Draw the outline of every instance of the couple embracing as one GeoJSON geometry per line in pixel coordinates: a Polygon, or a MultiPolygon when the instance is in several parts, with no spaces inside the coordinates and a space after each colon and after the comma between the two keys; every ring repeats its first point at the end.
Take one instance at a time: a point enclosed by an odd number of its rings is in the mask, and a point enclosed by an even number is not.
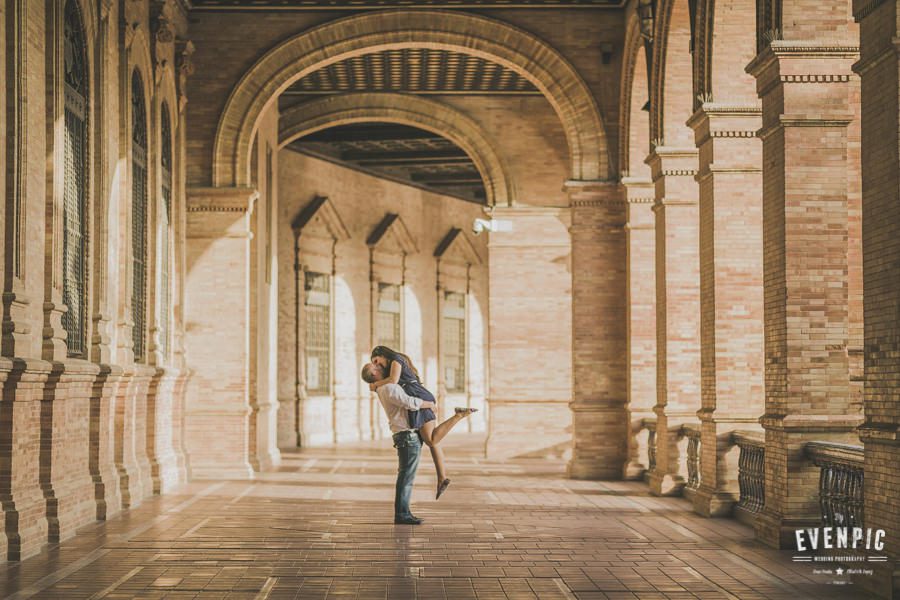
{"type": "Polygon", "coordinates": [[[362,378],[377,395],[387,416],[393,436],[393,445],[397,450],[399,463],[394,502],[394,522],[398,524],[420,524],[422,520],[412,515],[409,504],[423,441],[429,447],[437,474],[436,500],[442,495],[451,482],[446,476],[443,451],[438,444],[457,423],[477,410],[473,408],[454,408],[454,415],[438,425],[433,409],[436,405],[435,397],[421,384],[418,372],[408,357],[385,346],[378,346],[372,350],[371,359],[362,369],[362,378]]]}

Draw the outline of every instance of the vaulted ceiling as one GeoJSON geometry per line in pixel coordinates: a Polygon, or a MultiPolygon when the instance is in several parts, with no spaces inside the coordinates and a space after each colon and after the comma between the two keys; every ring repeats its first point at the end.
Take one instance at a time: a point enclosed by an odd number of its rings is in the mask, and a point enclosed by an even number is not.
{"type": "MultiPolygon", "coordinates": [[[[513,70],[484,58],[444,49],[422,47],[383,50],[342,60],[307,75],[294,83],[282,93],[279,103],[282,110],[327,95],[350,93],[400,93],[421,95],[518,96],[533,96],[542,94],[529,80],[513,70]]],[[[472,160],[455,144],[442,136],[412,127],[379,123],[364,123],[331,128],[292,142],[289,149],[317,156],[377,175],[474,202],[484,203],[486,196],[484,183],[472,160]]],[[[458,8],[472,7],[589,8],[608,8],[622,5],[622,0],[193,0],[192,8],[199,11],[234,10],[321,10],[330,9],[361,10],[394,7],[435,7],[458,8]]]]}
{"type": "Polygon", "coordinates": [[[285,93],[289,95],[318,94],[330,94],[346,92],[397,92],[421,94],[536,94],[540,93],[529,81],[514,71],[482,58],[445,50],[422,48],[411,48],[377,52],[344,60],[314,72],[295,83],[285,93]]]}
{"type": "Polygon", "coordinates": [[[351,167],[384,177],[425,188],[438,193],[451,195],[471,202],[484,203],[485,191],[481,176],[469,156],[451,141],[437,134],[413,127],[383,123],[365,123],[335,127],[314,133],[291,143],[289,149],[339,162],[351,167]]]}

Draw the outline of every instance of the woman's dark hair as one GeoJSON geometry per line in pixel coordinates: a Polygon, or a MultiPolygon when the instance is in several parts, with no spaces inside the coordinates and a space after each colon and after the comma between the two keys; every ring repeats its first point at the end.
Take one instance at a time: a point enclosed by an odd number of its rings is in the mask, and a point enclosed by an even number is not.
{"type": "Polygon", "coordinates": [[[389,364],[400,358],[406,363],[417,379],[421,381],[419,373],[409,357],[386,346],[376,346],[372,351],[371,358],[382,357],[388,360],[389,364]]]}

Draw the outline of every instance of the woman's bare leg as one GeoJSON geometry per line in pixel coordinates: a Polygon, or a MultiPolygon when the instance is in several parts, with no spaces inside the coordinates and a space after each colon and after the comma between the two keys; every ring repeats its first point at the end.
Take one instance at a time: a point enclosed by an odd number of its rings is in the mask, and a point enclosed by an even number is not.
{"type": "Polygon", "coordinates": [[[426,445],[429,447],[436,470],[438,482],[439,486],[445,478],[444,459],[442,450],[434,440],[434,434],[436,430],[435,426],[436,420],[426,422],[419,430],[419,433],[426,445]]]}
{"type": "Polygon", "coordinates": [[[458,412],[449,418],[436,427],[431,435],[432,440],[435,445],[439,444],[441,440],[445,437],[456,424],[471,414],[470,412],[458,412]]]}

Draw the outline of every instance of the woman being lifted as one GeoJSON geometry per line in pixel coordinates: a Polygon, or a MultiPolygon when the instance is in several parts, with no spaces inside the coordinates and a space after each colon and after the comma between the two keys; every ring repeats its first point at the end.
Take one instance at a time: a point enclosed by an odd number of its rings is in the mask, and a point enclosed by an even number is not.
{"type": "MultiPolygon", "coordinates": [[[[424,443],[429,447],[437,474],[437,482],[436,500],[440,497],[450,484],[444,465],[444,455],[439,443],[455,425],[464,418],[478,410],[474,408],[455,407],[453,417],[437,425],[435,413],[429,408],[416,411],[409,411],[410,429],[417,429],[424,443]]],[[[376,346],[371,353],[371,362],[380,367],[387,373],[386,378],[370,384],[370,390],[374,391],[384,384],[393,383],[400,385],[407,394],[427,401],[436,402],[432,393],[424,387],[419,378],[419,373],[408,357],[385,346],[376,346]]]]}

